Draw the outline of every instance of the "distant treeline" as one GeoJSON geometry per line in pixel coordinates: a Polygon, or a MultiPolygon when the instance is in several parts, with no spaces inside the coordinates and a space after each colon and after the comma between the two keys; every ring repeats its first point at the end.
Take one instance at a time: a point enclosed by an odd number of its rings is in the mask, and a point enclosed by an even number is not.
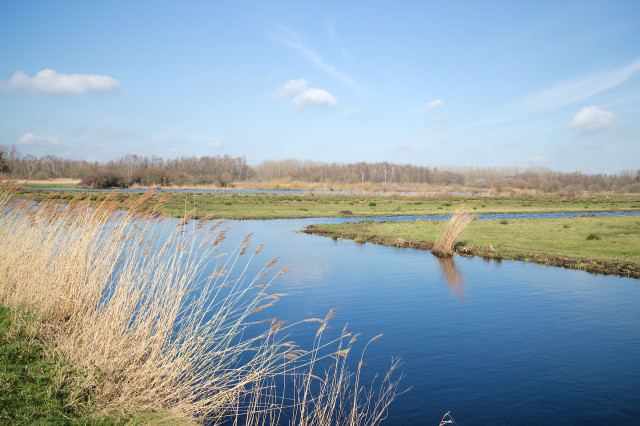
{"type": "Polygon", "coordinates": [[[64,159],[50,155],[39,157],[20,154],[15,147],[0,147],[0,175],[17,179],[42,180],[61,178],[81,179],[83,185],[97,187],[128,187],[135,184],[143,186],[169,186],[214,185],[225,187],[231,186],[234,182],[286,180],[323,184],[400,184],[405,185],[420,184],[474,187],[499,191],[514,189],[573,194],[583,191],[598,192],[608,191],[634,193],[640,193],[640,170],[611,174],[587,174],[580,172],[567,173],[555,172],[547,168],[522,169],[518,168],[436,168],[384,162],[374,163],[327,163],[293,160],[264,161],[256,166],[247,165],[245,157],[219,156],[183,157],[175,159],[164,159],[156,156],[146,157],[132,154],[107,162],[94,162],[64,159]]]}

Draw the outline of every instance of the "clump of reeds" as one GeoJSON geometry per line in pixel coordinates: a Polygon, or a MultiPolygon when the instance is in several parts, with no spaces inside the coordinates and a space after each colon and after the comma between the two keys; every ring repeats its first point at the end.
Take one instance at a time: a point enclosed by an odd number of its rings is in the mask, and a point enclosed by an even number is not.
{"type": "Polygon", "coordinates": [[[53,343],[56,351],[85,374],[81,386],[93,392],[92,411],[133,413],[143,411],[162,411],[215,424],[227,421],[250,424],[277,423],[285,411],[293,424],[378,424],[384,417],[388,406],[395,397],[398,382],[386,374],[378,391],[366,390],[359,382],[362,359],[355,374],[347,371],[345,362],[356,338],[346,331],[328,343],[320,341],[334,310],[324,320],[310,319],[320,323],[314,347],[304,350],[286,339],[287,329],[296,325],[275,319],[261,320],[259,315],[284,295],[269,291],[274,278],[285,273],[290,265],[275,270],[276,259],[270,261],[252,278],[246,276],[250,261],[258,256],[263,246],[253,249],[247,236],[230,255],[219,254],[227,229],[217,222],[162,219],[153,209],[154,193],[148,192],[123,206],[115,192],[101,194],[95,202],[76,200],[70,204],[57,204],[50,197],[39,203],[12,199],[16,188],[0,181],[0,304],[26,307],[38,317],[41,337],[53,343]],[[280,395],[276,383],[295,382],[294,396],[280,395]],[[314,369],[330,360],[335,361],[321,379],[314,369]]]}
{"type": "Polygon", "coordinates": [[[441,237],[436,241],[432,250],[433,254],[439,257],[451,257],[454,253],[455,245],[458,238],[469,224],[473,220],[474,216],[468,213],[468,208],[463,206],[456,209],[456,210],[446,224],[445,229],[441,237]]]}

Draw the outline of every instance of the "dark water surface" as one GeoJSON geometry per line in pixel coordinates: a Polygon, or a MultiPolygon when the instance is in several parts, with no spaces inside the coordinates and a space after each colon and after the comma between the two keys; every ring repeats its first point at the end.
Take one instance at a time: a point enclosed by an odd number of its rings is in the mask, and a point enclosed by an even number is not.
{"type": "MultiPolygon", "coordinates": [[[[640,424],[640,280],[591,274],[584,272],[512,261],[488,262],[479,258],[455,257],[452,262],[442,261],[425,251],[395,248],[337,240],[294,232],[309,224],[340,219],[305,219],[301,220],[227,221],[232,228],[227,239],[230,248],[252,231],[254,244],[265,243],[265,249],[254,262],[259,267],[272,257],[281,256],[280,266],[291,263],[296,266],[277,280],[273,291],[288,293],[268,314],[283,319],[294,320],[324,316],[331,307],[342,307],[332,324],[339,331],[348,322],[350,331],[363,333],[360,351],[367,340],[381,333],[385,336],[375,341],[365,353],[366,378],[389,367],[391,356],[402,358],[401,371],[406,374],[401,387],[410,389],[393,403],[386,425],[437,424],[448,410],[458,424],[640,424]]],[[[295,340],[303,343],[316,329],[293,334],[295,340]]]]}

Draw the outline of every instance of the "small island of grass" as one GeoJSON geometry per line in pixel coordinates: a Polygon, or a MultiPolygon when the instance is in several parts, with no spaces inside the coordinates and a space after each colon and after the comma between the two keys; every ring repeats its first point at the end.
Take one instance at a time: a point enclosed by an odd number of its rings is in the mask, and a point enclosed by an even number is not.
{"type": "MultiPolygon", "coordinates": [[[[456,252],[463,255],[477,255],[490,258],[520,260],[593,272],[640,278],[640,216],[589,216],[566,218],[473,220],[460,236],[456,245],[456,252]]],[[[444,231],[445,221],[416,220],[401,222],[393,221],[377,222],[369,221],[307,226],[304,232],[332,237],[399,247],[407,247],[431,250],[434,243],[444,231]]]]}

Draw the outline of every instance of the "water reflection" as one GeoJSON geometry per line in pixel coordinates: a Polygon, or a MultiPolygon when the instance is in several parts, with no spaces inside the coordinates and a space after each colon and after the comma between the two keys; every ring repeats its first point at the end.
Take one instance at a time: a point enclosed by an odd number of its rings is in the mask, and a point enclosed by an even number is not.
{"type": "Polygon", "coordinates": [[[465,296],[465,279],[456,266],[452,257],[437,257],[441,270],[447,284],[453,292],[459,299],[464,300],[465,296]]]}

